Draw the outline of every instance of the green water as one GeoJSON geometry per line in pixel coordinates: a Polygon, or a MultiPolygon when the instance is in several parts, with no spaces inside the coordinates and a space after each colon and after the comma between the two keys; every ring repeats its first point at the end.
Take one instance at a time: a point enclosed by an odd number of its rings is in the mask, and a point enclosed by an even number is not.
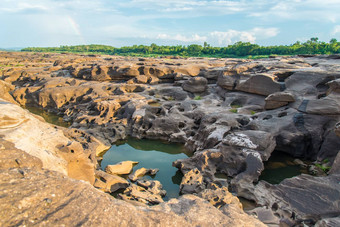
{"type": "Polygon", "coordinates": [[[153,177],[149,176],[145,176],[144,179],[151,179],[160,181],[167,192],[167,196],[163,198],[166,201],[172,198],[177,198],[179,195],[179,186],[183,175],[178,169],[172,166],[172,162],[178,159],[183,159],[188,157],[185,149],[183,145],[171,143],[167,143],[157,140],[137,139],[129,138],[129,139],[119,144],[113,145],[104,155],[101,164],[103,170],[107,165],[129,160],[139,162],[139,164],[134,167],[134,170],[144,167],[145,168],[158,168],[159,172],[153,177]]]}
{"type": "Polygon", "coordinates": [[[259,180],[264,180],[272,184],[278,184],[282,181],[287,178],[291,178],[295,176],[299,175],[302,173],[308,173],[307,168],[304,168],[294,162],[294,158],[291,156],[282,152],[274,151],[268,161],[263,164],[265,168],[260,177],[259,180]]]}
{"type": "Polygon", "coordinates": [[[43,110],[43,109],[35,107],[29,106],[25,106],[25,109],[29,110],[32,113],[40,116],[44,118],[46,122],[63,127],[69,127],[71,124],[72,123],[63,121],[63,118],[57,115],[43,110]]]}

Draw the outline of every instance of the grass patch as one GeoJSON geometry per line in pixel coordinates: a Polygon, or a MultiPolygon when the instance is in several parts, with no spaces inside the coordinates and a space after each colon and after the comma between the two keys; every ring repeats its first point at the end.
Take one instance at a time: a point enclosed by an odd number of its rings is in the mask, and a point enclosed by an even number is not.
{"type": "Polygon", "coordinates": [[[197,95],[199,96],[195,96],[194,99],[195,100],[201,100],[202,99],[201,96],[197,95]]]}
{"type": "Polygon", "coordinates": [[[316,163],[315,166],[319,168],[324,172],[327,174],[328,172],[331,168],[328,164],[329,163],[329,159],[325,158],[327,159],[325,159],[320,163],[316,163]]]}
{"type": "Polygon", "coordinates": [[[170,101],[174,101],[175,100],[174,97],[170,96],[166,96],[168,97],[163,97],[167,100],[170,101]]]}
{"type": "Polygon", "coordinates": [[[237,113],[238,111],[238,109],[234,108],[230,109],[229,111],[233,113],[237,113]]]}
{"type": "Polygon", "coordinates": [[[317,164],[314,165],[319,168],[323,171],[323,172],[328,173],[328,172],[331,168],[332,167],[322,165],[322,164],[317,163],[317,164]]]}

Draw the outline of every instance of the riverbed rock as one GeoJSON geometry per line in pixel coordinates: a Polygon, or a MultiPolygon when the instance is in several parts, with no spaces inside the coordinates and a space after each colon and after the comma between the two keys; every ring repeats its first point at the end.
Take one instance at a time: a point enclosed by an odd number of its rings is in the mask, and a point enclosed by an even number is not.
{"type": "Polygon", "coordinates": [[[130,174],[134,166],[135,165],[139,163],[140,162],[132,161],[124,161],[119,163],[118,163],[114,165],[107,165],[105,169],[105,173],[106,172],[110,174],[123,175],[130,174]]]}
{"type": "Polygon", "coordinates": [[[207,90],[208,86],[207,87],[208,81],[206,78],[202,77],[194,77],[187,80],[182,84],[183,91],[184,90],[193,93],[201,93],[207,90]]]}
{"type": "Polygon", "coordinates": [[[155,194],[151,191],[143,187],[133,184],[132,183],[129,187],[124,190],[123,194],[118,195],[123,199],[123,200],[128,201],[130,200],[135,201],[149,205],[153,205],[158,204],[164,202],[162,198],[162,195],[158,194],[155,194]]]}
{"type": "Polygon", "coordinates": [[[0,80],[0,97],[5,100],[12,103],[16,104],[17,103],[10,94],[10,92],[14,90],[15,88],[15,86],[2,80],[0,80]]]}
{"type": "Polygon", "coordinates": [[[238,198],[232,195],[228,190],[228,188],[224,187],[220,188],[218,188],[214,190],[208,189],[206,189],[198,194],[198,196],[208,201],[214,206],[218,208],[220,208],[226,205],[234,205],[242,209],[242,205],[238,199],[238,198]]]}
{"type": "Polygon", "coordinates": [[[319,221],[314,225],[317,227],[335,227],[340,225],[340,218],[338,217],[334,217],[336,218],[325,218],[319,221]]]}
{"type": "Polygon", "coordinates": [[[167,212],[168,211],[172,211],[178,215],[186,218],[186,220],[195,220],[191,223],[202,223],[199,225],[206,226],[216,225],[237,226],[265,226],[265,225],[253,217],[245,216],[243,211],[236,205],[231,204],[223,206],[220,210],[213,206],[207,201],[196,196],[192,195],[184,195],[177,199],[173,199],[166,203],[162,203],[156,207],[167,212]],[[234,217],[233,220],[228,220],[224,217],[225,215],[234,217]],[[205,207],[210,207],[206,210],[205,207]],[[184,217],[186,213],[188,216],[184,217]],[[249,219],[244,218],[248,217],[249,219]]]}
{"type": "Polygon", "coordinates": [[[155,180],[137,180],[137,185],[144,188],[154,194],[157,194],[163,197],[166,195],[166,191],[164,190],[162,185],[159,181],[155,180]]]}
{"type": "Polygon", "coordinates": [[[204,190],[205,186],[205,184],[203,181],[203,177],[199,170],[197,169],[192,169],[183,176],[180,186],[180,190],[181,194],[189,194],[198,193],[203,190],[204,190]]]}
{"type": "Polygon", "coordinates": [[[265,99],[266,103],[265,105],[265,109],[275,109],[286,105],[290,103],[295,101],[295,100],[294,96],[290,93],[286,92],[278,92],[270,95],[265,99]]]}
{"type": "MultiPolygon", "coordinates": [[[[218,181],[214,174],[223,174],[229,177],[229,187],[255,201],[262,201],[256,198],[258,177],[263,168],[263,162],[269,158],[273,149],[287,153],[297,158],[321,162],[327,160],[329,166],[333,165],[329,176],[337,175],[339,141],[336,136],[337,129],[336,124],[339,120],[339,59],[331,56],[298,56],[294,57],[280,56],[273,58],[252,60],[248,59],[162,58],[143,58],[91,55],[28,53],[14,53],[0,52],[0,63],[7,65],[9,60],[25,66],[7,68],[2,71],[1,80],[12,85],[8,93],[20,104],[43,108],[60,116],[72,124],[69,130],[73,131],[62,130],[65,138],[51,155],[57,154],[60,159],[65,161],[62,170],[70,177],[70,168],[78,179],[95,175],[87,172],[99,167],[96,156],[104,152],[104,147],[128,136],[158,139],[185,144],[193,156],[186,160],[178,160],[173,164],[185,174],[197,168],[202,176],[204,188],[217,190],[218,181]],[[183,88],[193,80],[208,81],[207,87],[199,97],[183,88]],[[104,145],[98,150],[98,144],[104,145]],[[78,166],[77,161],[84,164],[78,166]],[[290,94],[288,100],[285,94],[290,94]]],[[[274,205],[273,212],[278,214],[282,223],[302,223],[302,215],[295,215],[295,221],[288,215],[283,215],[286,205],[281,205],[274,205]]],[[[9,120],[6,124],[15,126],[28,123],[24,120],[9,120]]],[[[191,203],[201,204],[197,199],[182,199],[182,204],[191,203]]],[[[15,139],[7,140],[15,144],[19,144],[15,139]]],[[[36,148],[40,148],[40,143],[33,143],[36,148]]],[[[47,168],[59,168],[58,164],[47,168]]],[[[313,182],[313,177],[305,181],[313,182]]],[[[276,197],[267,192],[268,197],[276,197]]],[[[321,180],[323,185],[329,182],[321,180]]],[[[221,212],[228,206],[222,206],[221,212]]],[[[97,179],[97,184],[103,184],[97,179]]],[[[23,145],[21,150],[26,151],[23,145]]],[[[46,161],[41,162],[47,166],[46,161]]]]}
{"type": "Polygon", "coordinates": [[[129,179],[132,181],[136,181],[140,178],[146,175],[152,175],[150,176],[156,175],[156,173],[160,170],[158,169],[147,169],[143,167],[143,168],[138,169],[133,173],[129,175],[129,179]]]}
{"type": "Polygon", "coordinates": [[[271,94],[277,92],[281,91],[281,86],[278,82],[274,81],[274,78],[269,75],[265,74],[259,74],[261,75],[256,75],[252,76],[247,80],[238,84],[235,89],[238,90],[250,93],[262,95],[266,96],[271,94]]]}
{"type": "Polygon", "coordinates": [[[251,210],[247,211],[247,213],[255,216],[265,224],[270,227],[280,226],[280,220],[279,218],[275,216],[274,212],[269,208],[263,207],[258,207],[251,210]]]}
{"type": "Polygon", "coordinates": [[[272,208],[272,209],[280,219],[289,219],[294,222],[298,222],[302,220],[306,220],[307,224],[313,225],[319,220],[323,218],[336,217],[340,215],[340,212],[338,207],[340,195],[340,187],[338,183],[340,179],[338,175],[333,175],[322,177],[315,177],[303,174],[302,175],[289,179],[287,179],[277,185],[271,185],[261,181],[256,187],[254,200],[259,204],[272,208]]]}
{"type": "Polygon", "coordinates": [[[116,175],[110,174],[108,174],[100,170],[96,170],[95,172],[96,180],[94,183],[94,187],[98,188],[104,191],[105,192],[112,193],[118,190],[127,188],[129,186],[129,182],[125,179],[116,175]]]}

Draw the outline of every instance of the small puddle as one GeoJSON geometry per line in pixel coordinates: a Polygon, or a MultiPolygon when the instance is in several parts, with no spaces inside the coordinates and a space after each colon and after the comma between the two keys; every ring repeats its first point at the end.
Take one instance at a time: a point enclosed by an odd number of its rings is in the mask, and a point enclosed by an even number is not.
{"type": "Polygon", "coordinates": [[[62,117],[58,116],[57,114],[51,113],[40,108],[29,106],[27,106],[23,107],[32,113],[40,116],[44,118],[46,122],[59,126],[68,128],[73,123],[69,122],[65,122],[62,117]]]}
{"type": "Polygon", "coordinates": [[[154,177],[148,176],[144,176],[143,179],[156,180],[161,182],[163,186],[163,189],[167,191],[167,195],[163,199],[166,201],[172,198],[177,198],[179,195],[179,187],[183,175],[178,169],[172,166],[172,162],[179,159],[183,159],[188,157],[187,152],[183,145],[172,143],[168,143],[157,140],[139,139],[129,138],[127,140],[112,146],[104,155],[101,164],[102,169],[111,164],[115,164],[122,161],[132,160],[140,163],[134,167],[134,170],[144,167],[145,168],[158,168],[159,172],[154,177]]]}
{"type": "Polygon", "coordinates": [[[264,180],[272,184],[278,184],[282,181],[287,178],[291,178],[295,176],[299,175],[303,173],[308,173],[307,167],[303,167],[300,165],[294,162],[294,158],[291,156],[282,152],[276,151],[274,151],[268,161],[264,163],[264,170],[259,178],[259,180],[264,180]]]}

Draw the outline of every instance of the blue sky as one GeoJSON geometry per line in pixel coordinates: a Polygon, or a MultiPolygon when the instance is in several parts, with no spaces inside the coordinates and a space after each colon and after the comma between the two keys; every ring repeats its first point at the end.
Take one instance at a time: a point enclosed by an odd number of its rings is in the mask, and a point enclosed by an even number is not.
{"type": "Polygon", "coordinates": [[[298,40],[305,41],[312,37],[319,37],[319,39],[327,42],[332,38],[340,39],[340,0],[227,0],[71,0],[0,0],[0,47],[54,46],[84,44],[105,44],[117,47],[136,44],[188,45],[193,43],[202,44],[206,41],[213,46],[224,46],[240,41],[247,41],[264,45],[291,44],[298,40]]]}

